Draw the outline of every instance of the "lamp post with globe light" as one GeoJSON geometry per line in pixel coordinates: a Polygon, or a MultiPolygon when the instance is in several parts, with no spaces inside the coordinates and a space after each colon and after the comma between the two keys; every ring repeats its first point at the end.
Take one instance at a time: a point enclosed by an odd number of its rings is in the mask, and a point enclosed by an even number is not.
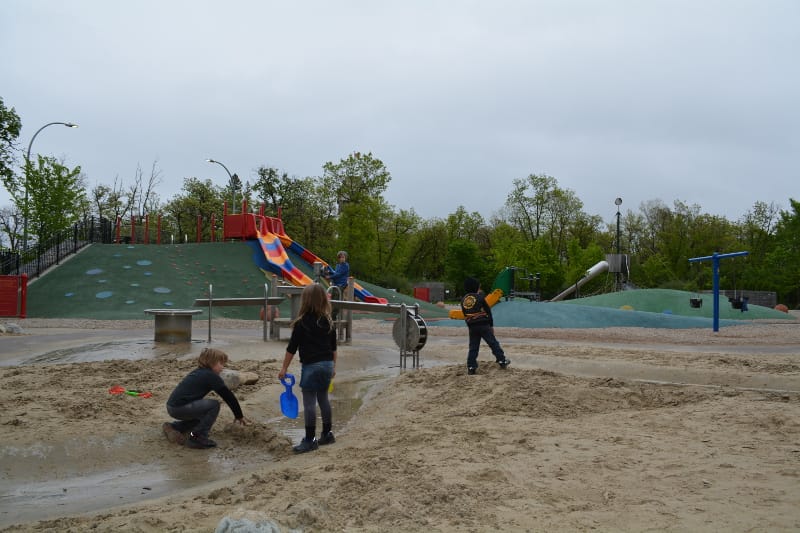
{"type": "Polygon", "coordinates": [[[47,127],[54,125],[62,125],[69,128],[77,128],[79,125],[68,122],[50,122],[41,127],[35,132],[30,141],[27,150],[25,160],[25,185],[23,234],[23,251],[27,250],[28,232],[28,212],[29,208],[28,203],[29,193],[28,189],[29,175],[31,168],[30,156],[33,143],[38,134],[47,127]]]}

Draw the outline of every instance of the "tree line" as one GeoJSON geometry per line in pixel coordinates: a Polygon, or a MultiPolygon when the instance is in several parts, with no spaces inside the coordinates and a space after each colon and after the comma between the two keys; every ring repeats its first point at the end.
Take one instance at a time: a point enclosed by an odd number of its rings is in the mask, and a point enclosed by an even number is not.
{"type": "MultiPolygon", "coordinates": [[[[337,249],[349,250],[352,273],[359,279],[408,293],[420,281],[443,281],[453,298],[461,294],[463,278],[476,275],[487,289],[502,269],[512,266],[539,274],[542,297],[547,300],[578,280],[588,268],[618,249],[630,259],[630,282],[641,288],[669,288],[692,291],[710,289],[712,275],[709,263],[689,263],[688,258],[746,250],[750,256],[726,262],[720,274],[722,289],[776,291],[778,301],[795,309],[800,299],[800,203],[790,198],[786,211],[773,203],[756,201],[741,219],[735,221],[704,213],[699,205],[653,200],[619,214],[619,239],[617,243],[617,220],[605,223],[600,216],[586,213],[577,192],[561,187],[555,177],[537,173],[516,179],[504,202],[488,219],[461,206],[445,216],[424,219],[411,208],[401,210],[383,198],[392,177],[388,168],[374,154],[354,152],[336,162],[325,162],[319,176],[298,177],[273,167],[259,166],[252,181],[242,181],[235,174],[225,186],[217,186],[209,179],[186,177],[178,194],[163,200],[157,192],[162,179],[156,160],[147,172],[139,166],[128,181],[117,179],[88,189],[80,167],[70,168],[51,157],[37,156],[36,161],[27,162],[28,202],[24,201],[25,167],[16,167],[20,121],[13,108],[7,109],[0,98],[0,175],[14,205],[0,208],[0,249],[20,249],[22,222],[27,218],[30,237],[34,242],[91,216],[111,219],[161,215],[164,234],[193,234],[198,214],[206,220],[222,220],[224,202],[238,210],[243,199],[251,206],[265,205],[266,215],[282,217],[287,234],[316,254],[333,262],[337,249]]],[[[613,289],[613,280],[600,276],[582,288],[582,295],[613,289]]]]}

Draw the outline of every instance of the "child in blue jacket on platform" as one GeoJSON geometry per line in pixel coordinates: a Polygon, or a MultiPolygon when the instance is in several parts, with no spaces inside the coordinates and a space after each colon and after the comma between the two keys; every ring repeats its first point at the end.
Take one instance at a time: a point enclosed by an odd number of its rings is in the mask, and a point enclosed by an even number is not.
{"type": "MultiPolygon", "coordinates": [[[[337,264],[334,270],[329,266],[324,270],[323,275],[332,285],[339,288],[339,294],[332,294],[333,299],[343,300],[345,290],[348,286],[350,274],[350,269],[348,261],[348,255],[346,251],[340,250],[337,254],[337,264]]],[[[338,318],[338,309],[333,309],[332,313],[332,317],[334,321],[338,318]]]]}

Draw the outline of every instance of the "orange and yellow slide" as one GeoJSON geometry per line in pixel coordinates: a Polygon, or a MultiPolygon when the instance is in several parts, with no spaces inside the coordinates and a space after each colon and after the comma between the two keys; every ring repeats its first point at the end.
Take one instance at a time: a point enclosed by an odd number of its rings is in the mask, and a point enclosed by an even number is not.
{"type": "Polygon", "coordinates": [[[293,264],[289,258],[278,236],[268,231],[263,232],[259,229],[256,233],[258,242],[263,252],[269,266],[271,270],[275,271],[286,280],[296,286],[304,286],[313,283],[313,280],[293,264]]]}

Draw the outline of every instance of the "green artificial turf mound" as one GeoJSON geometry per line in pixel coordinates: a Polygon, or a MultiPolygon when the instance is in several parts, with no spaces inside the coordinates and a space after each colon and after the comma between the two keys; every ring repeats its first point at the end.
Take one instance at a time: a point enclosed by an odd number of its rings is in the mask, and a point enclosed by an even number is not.
{"type": "MultiPolygon", "coordinates": [[[[254,261],[254,248],[243,242],[167,245],[113,245],[93,244],[31,282],[28,287],[27,316],[33,318],[78,318],[120,320],[153,318],[144,313],[144,309],[190,309],[197,298],[208,298],[211,285],[214,298],[264,297],[264,283],[272,283],[272,274],[263,272],[254,261]]],[[[374,295],[387,298],[391,303],[419,304],[423,317],[446,316],[446,311],[426,302],[357,280],[374,295]]],[[[214,317],[259,320],[260,307],[256,306],[214,307],[214,317]]],[[[290,302],[285,301],[279,306],[281,317],[290,317],[290,302]]],[[[311,268],[296,257],[296,265],[311,274],[311,268]]],[[[207,313],[195,315],[194,320],[207,319],[207,313]]],[[[355,316],[379,317],[384,315],[359,313],[355,316]]]]}

